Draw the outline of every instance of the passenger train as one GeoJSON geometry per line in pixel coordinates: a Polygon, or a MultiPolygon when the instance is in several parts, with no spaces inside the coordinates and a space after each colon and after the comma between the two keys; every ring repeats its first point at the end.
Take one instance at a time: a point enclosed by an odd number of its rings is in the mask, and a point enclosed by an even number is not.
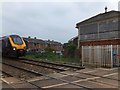
{"type": "Polygon", "coordinates": [[[14,57],[18,57],[23,56],[27,53],[26,52],[27,47],[25,42],[22,37],[21,37],[17,35],[11,35],[3,37],[0,39],[0,44],[2,41],[2,56],[14,57]]]}

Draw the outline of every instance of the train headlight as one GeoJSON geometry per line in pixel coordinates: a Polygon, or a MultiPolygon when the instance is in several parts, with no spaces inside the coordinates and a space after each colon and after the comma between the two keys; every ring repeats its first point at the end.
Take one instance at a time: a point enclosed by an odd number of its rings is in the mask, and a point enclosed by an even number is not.
{"type": "Polygon", "coordinates": [[[16,50],[16,47],[13,47],[13,50],[16,50]]]}

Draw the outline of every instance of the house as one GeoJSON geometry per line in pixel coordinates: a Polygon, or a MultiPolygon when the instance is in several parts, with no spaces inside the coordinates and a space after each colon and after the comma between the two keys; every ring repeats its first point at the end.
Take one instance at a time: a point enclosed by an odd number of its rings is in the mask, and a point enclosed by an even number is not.
{"type": "Polygon", "coordinates": [[[29,52],[41,52],[46,48],[45,43],[46,42],[40,39],[34,38],[23,38],[24,40],[28,42],[28,46],[27,44],[29,52]]]}
{"type": "Polygon", "coordinates": [[[82,65],[87,66],[105,67],[116,67],[120,66],[120,30],[119,26],[120,22],[120,11],[108,11],[110,12],[101,13],[97,15],[83,21],[76,24],[76,28],[78,29],[78,48],[81,49],[82,57],[82,65]]]}
{"type": "MultiPolygon", "coordinates": [[[[29,37],[29,38],[25,38],[25,37],[23,38],[25,40],[25,42],[28,42],[28,45],[27,46],[28,46],[28,50],[29,50],[29,52],[33,52],[34,53],[34,52],[44,52],[46,48],[50,48],[53,49],[56,53],[62,53],[63,50],[63,45],[60,42],[54,41],[53,40],[52,41],[51,40],[42,40],[42,39],[37,39],[36,37],[34,38],[29,37]]],[[[27,43],[26,44],[27,44],[27,43]]]]}

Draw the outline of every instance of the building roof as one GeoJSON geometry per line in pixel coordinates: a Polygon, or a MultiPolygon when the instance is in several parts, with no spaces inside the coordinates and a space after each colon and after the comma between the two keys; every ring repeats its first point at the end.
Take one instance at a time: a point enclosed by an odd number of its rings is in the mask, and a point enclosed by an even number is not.
{"type": "Polygon", "coordinates": [[[76,36],[72,38],[67,42],[70,42],[76,39],[78,39],[78,36],[76,36]]]}
{"type": "Polygon", "coordinates": [[[26,40],[30,42],[36,43],[49,44],[62,45],[61,43],[53,40],[52,41],[50,40],[45,40],[32,38],[25,38],[24,36],[24,40],[26,40]]]}
{"type": "Polygon", "coordinates": [[[61,43],[53,40],[52,41],[48,40],[45,40],[46,43],[50,44],[61,45],[63,45],[61,43]]]}
{"type": "Polygon", "coordinates": [[[108,12],[97,14],[99,15],[94,16],[83,21],[76,24],[76,28],[78,28],[79,25],[82,25],[90,23],[99,21],[104,20],[115,17],[119,17],[120,19],[120,11],[115,11],[113,10],[108,12]]]}
{"type": "Polygon", "coordinates": [[[43,43],[44,44],[46,42],[40,39],[28,38],[23,38],[26,40],[30,42],[37,43],[43,43]]]}

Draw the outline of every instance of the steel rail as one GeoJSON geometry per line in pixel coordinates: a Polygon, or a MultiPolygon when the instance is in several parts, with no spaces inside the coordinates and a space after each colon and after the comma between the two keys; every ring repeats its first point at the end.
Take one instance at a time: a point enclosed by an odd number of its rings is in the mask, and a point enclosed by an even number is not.
{"type": "MultiPolygon", "coordinates": [[[[42,88],[30,82],[24,80],[25,82],[30,83],[32,85],[36,86],[38,89],[42,90],[42,88]]],[[[14,77],[14,75],[12,75],[4,71],[2,71],[4,73],[12,77],[14,77]]],[[[14,67],[15,66],[9,65],[4,63],[4,64],[18,69],[21,69],[17,67],[14,67]]],[[[22,69],[21,70],[27,71],[26,70],[22,69]]],[[[0,62],[1,63],[1,62],[0,62]]],[[[27,72],[28,72],[28,71],[27,72]]],[[[36,73],[35,73],[36,74],[36,73]]],[[[34,88],[33,89],[34,89],[34,88]]]]}
{"type": "MultiPolygon", "coordinates": [[[[26,68],[22,68],[17,66],[11,65],[11,64],[4,63],[3,61],[2,64],[4,64],[33,74],[36,74],[36,75],[42,75],[39,73],[33,70],[30,70],[26,68]]],[[[0,62],[1,63],[1,62],[0,62]]]]}
{"type": "Polygon", "coordinates": [[[46,67],[44,68],[54,69],[60,71],[65,71],[65,69],[58,68],[45,65],[41,65],[40,63],[33,63],[29,61],[22,60],[18,60],[18,62],[20,62],[33,65],[37,66],[46,67]]]}
{"type": "Polygon", "coordinates": [[[31,59],[21,58],[18,59],[23,59],[24,60],[36,62],[41,63],[49,64],[58,66],[62,66],[71,68],[78,69],[84,69],[86,67],[78,66],[77,66],[65,64],[56,63],[44,61],[42,60],[41,62],[39,59],[39,61],[31,59]]]}
{"type": "Polygon", "coordinates": [[[11,77],[13,76],[8,73],[4,71],[0,71],[3,73],[1,74],[5,74],[9,77],[11,77]]]}

